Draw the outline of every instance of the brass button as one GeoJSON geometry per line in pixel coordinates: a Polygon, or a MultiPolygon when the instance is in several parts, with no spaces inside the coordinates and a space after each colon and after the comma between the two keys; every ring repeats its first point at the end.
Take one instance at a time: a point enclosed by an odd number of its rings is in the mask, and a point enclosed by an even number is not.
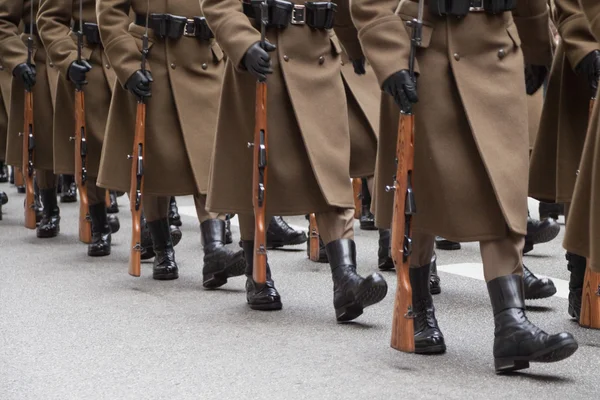
{"type": "Polygon", "coordinates": [[[344,61],[341,61],[341,65],[344,66],[345,65],[344,61]]]}
{"type": "Polygon", "coordinates": [[[106,65],[105,63],[105,68],[108,69],[110,69],[110,65],[107,63],[106,65]]]}
{"type": "Polygon", "coordinates": [[[176,69],[176,65],[173,63],[171,63],[170,66],[172,69],[176,69]]]}
{"type": "Polygon", "coordinates": [[[49,65],[52,69],[54,66],[53,62],[50,62],[49,65]]]}
{"type": "Polygon", "coordinates": [[[505,58],[506,54],[506,53],[504,49],[500,49],[497,54],[499,59],[501,59],[505,58]]]}
{"type": "Polygon", "coordinates": [[[283,58],[285,62],[288,62],[289,60],[289,56],[288,55],[284,55],[283,58]]]}
{"type": "Polygon", "coordinates": [[[319,63],[320,65],[324,64],[325,60],[326,59],[322,56],[320,56],[319,59],[319,63]]]}
{"type": "Polygon", "coordinates": [[[456,61],[460,61],[460,55],[458,53],[454,53],[453,56],[456,61]]]}
{"type": "Polygon", "coordinates": [[[206,63],[203,63],[201,66],[203,70],[207,70],[208,66],[206,63]]]}

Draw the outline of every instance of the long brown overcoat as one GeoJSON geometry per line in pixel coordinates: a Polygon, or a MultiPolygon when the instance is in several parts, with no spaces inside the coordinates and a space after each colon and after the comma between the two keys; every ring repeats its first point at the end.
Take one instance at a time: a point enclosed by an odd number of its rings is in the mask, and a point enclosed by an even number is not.
{"type": "MultiPolygon", "coordinates": [[[[74,142],[70,140],[75,131],[75,117],[74,113],[75,87],[67,78],[69,65],[77,59],[77,38],[70,28],[75,21],[79,21],[79,2],[75,0],[43,0],[37,18],[40,35],[49,57],[60,72],[60,76],[56,81],[54,132],[54,168],[56,173],[67,174],[74,174],[74,142]]],[[[101,44],[89,44],[85,38],[81,57],[88,61],[93,69],[86,74],[88,83],[84,88],[86,107],[85,112],[88,153],[86,166],[89,177],[97,177],[111,96],[111,90],[116,80],[116,76],[109,64],[101,44]]],[[[97,24],[95,9],[96,0],[82,0],[83,22],[97,24]]]]}
{"type": "MultiPolygon", "coordinates": [[[[550,63],[551,51],[548,33],[548,14],[544,0],[519,1],[518,18],[509,13],[492,17],[484,13],[471,13],[462,19],[436,16],[425,10],[422,48],[418,49],[417,60],[421,67],[418,83],[419,101],[414,108],[416,118],[414,188],[418,211],[414,221],[415,231],[441,235],[455,241],[489,240],[505,237],[508,229],[524,235],[526,231],[528,150],[528,126],[527,103],[523,74],[523,51],[530,62],[538,64],[550,63]],[[540,40],[522,43],[517,28],[540,40]]],[[[408,68],[409,30],[405,22],[417,17],[417,2],[405,0],[354,0],[352,4],[353,18],[359,29],[362,47],[374,68],[380,84],[397,71],[408,68]]],[[[378,228],[390,227],[393,196],[384,192],[384,186],[391,184],[395,169],[394,156],[396,146],[398,111],[390,96],[383,96],[377,172],[376,216],[378,228]]]]}
{"type": "Polygon", "coordinates": [[[11,75],[5,71],[6,69],[0,59],[0,161],[4,161],[6,154],[7,137],[8,127],[8,117],[10,101],[10,95],[11,75]]]}
{"type": "MultiPolygon", "coordinates": [[[[569,251],[589,258],[589,265],[595,272],[600,272],[600,227],[600,176],[598,172],[600,167],[600,103],[596,102],[592,114],[587,133],[569,215],[565,237],[563,245],[569,251]]],[[[600,3],[596,0],[580,0],[583,11],[589,23],[590,29],[596,40],[600,42],[600,3]]]]}
{"type": "MultiPolygon", "coordinates": [[[[267,210],[274,215],[295,215],[313,212],[330,211],[332,207],[354,208],[353,196],[349,173],[350,165],[350,143],[347,104],[341,72],[341,47],[337,38],[326,31],[312,29],[305,25],[291,25],[282,30],[268,29],[268,40],[277,46],[277,50],[271,53],[273,72],[267,79],[268,93],[267,103],[268,117],[268,164],[267,210]]],[[[246,50],[261,38],[252,20],[243,14],[240,0],[202,0],[203,10],[212,29],[228,57],[220,108],[208,205],[210,211],[252,213],[252,174],[253,152],[247,148],[247,143],[253,141],[256,79],[243,70],[241,62],[246,50]]],[[[292,0],[296,4],[305,4],[300,0],[292,0]]]]}
{"type": "Polygon", "coordinates": [[[586,134],[589,114],[589,102],[592,94],[586,77],[577,75],[574,70],[584,57],[591,52],[600,48],[589,29],[588,23],[576,0],[556,0],[554,20],[562,39],[556,51],[552,67],[538,136],[531,159],[529,192],[531,197],[550,202],[570,202],[572,197],[586,134]]]}
{"type": "MultiPolygon", "coordinates": [[[[152,95],[147,104],[145,182],[145,192],[154,195],[184,195],[208,192],[208,182],[218,109],[218,104],[224,67],[224,54],[215,40],[205,41],[190,37],[183,37],[177,40],[162,40],[149,31],[150,49],[147,65],[153,76],[152,95]]],[[[105,50],[118,78],[110,108],[98,180],[99,186],[126,191],[129,189],[131,164],[127,157],[132,151],[137,101],[135,97],[123,88],[130,76],[140,69],[143,27],[130,23],[129,11],[146,16],[147,0],[97,0],[98,21],[105,50]]],[[[198,0],[150,0],[149,13],[165,13],[190,18],[202,15],[198,0]]]]}
{"type": "MultiPolygon", "coordinates": [[[[46,53],[39,36],[34,35],[34,54],[33,59],[37,72],[36,84],[33,91],[34,125],[35,145],[34,168],[44,170],[53,170],[53,110],[49,82],[49,76],[46,53]]],[[[0,1],[0,57],[8,71],[12,72],[15,67],[27,61],[26,33],[20,34],[19,26],[22,21],[25,25],[30,23],[31,0],[11,0],[9,1],[0,1]]],[[[19,79],[13,79],[12,83],[7,148],[7,164],[20,166],[22,158],[22,137],[18,135],[24,129],[24,88],[19,79]]],[[[37,13],[39,3],[35,2],[34,17],[37,13]]]]}

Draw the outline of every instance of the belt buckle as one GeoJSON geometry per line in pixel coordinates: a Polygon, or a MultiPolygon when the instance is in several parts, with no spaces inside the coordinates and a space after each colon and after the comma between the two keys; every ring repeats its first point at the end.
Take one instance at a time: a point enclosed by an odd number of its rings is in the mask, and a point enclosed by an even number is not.
{"type": "Polygon", "coordinates": [[[483,4],[483,0],[471,0],[471,5],[469,8],[469,12],[484,12],[485,10],[483,4]]]}
{"type": "Polygon", "coordinates": [[[306,22],[306,20],[305,5],[299,5],[295,4],[293,10],[292,9],[291,24],[294,25],[304,25],[306,22]]]}
{"type": "Polygon", "coordinates": [[[183,36],[190,37],[196,37],[196,24],[194,20],[195,19],[190,19],[188,18],[186,23],[184,27],[184,31],[183,36]],[[191,25],[191,29],[189,28],[191,25]]]}

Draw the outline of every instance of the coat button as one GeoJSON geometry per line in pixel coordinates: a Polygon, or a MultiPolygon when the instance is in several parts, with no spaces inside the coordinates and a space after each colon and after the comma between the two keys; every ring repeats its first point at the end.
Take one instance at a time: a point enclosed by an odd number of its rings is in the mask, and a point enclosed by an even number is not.
{"type": "Polygon", "coordinates": [[[460,55],[458,53],[454,53],[453,56],[456,61],[460,61],[460,55]]]}
{"type": "Polygon", "coordinates": [[[53,62],[50,62],[49,65],[52,69],[54,66],[53,62]]]}
{"type": "Polygon", "coordinates": [[[322,56],[320,56],[318,60],[319,64],[319,65],[323,65],[325,61],[325,58],[322,56]]]}
{"type": "Polygon", "coordinates": [[[106,65],[105,63],[105,68],[108,69],[110,69],[110,65],[107,63],[106,65]]]}
{"type": "Polygon", "coordinates": [[[206,63],[203,63],[201,66],[203,70],[207,70],[208,66],[206,63]]]}
{"type": "Polygon", "coordinates": [[[0,71],[3,71],[4,70],[4,66],[0,65],[0,71]]]}
{"type": "Polygon", "coordinates": [[[497,54],[499,59],[501,59],[505,58],[506,54],[506,53],[504,49],[500,49],[497,54]]]}
{"type": "Polygon", "coordinates": [[[288,55],[284,55],[283,58],[285,62],[288,62],[289,60],[289,56],[288,55]]]}
{"type": "Polygon", "coordinates": [[[172,63],[171,62],[170,66],[172,69],[176,69],[176,64],[172,63]]]}
{"type": "Polygon", "coordinates": [[[341,61],[341,65],[344,66],[345,65],[344,61],[341,61]]]}

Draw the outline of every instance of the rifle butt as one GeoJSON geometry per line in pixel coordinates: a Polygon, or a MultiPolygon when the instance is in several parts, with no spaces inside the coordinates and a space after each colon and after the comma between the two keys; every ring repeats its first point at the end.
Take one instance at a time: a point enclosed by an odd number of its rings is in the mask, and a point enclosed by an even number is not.
{"type": "Polygon", "coordinates": [[[91,217],[89,213],[89,202],[87,194],[87,188],[80,186],[79,191],[80,195],[79,210],[79,239],[82,243],[89,244],[92,242],[91,221],[91,217]]]}
{"type": "Polygon", "coordinates": [[[109,190],[106,190],[105,195],[105,204],[108,209],[111,205],[110,192],[109,190]]]}
{"type": "Polygon", "coordinates": [[[312,261],[317,262],[319,261],[320,245],[320,237],[316,220],[316,217],[314,213],[309,214],[309,234],[310,246],[309,259],[312,261]]]}
{"type": "Polygon", "coordinates": [[[21,168],[13,167],[14,171],[14,184],[19,187],[24,186],[24,179],[23,174],[21,168]]]}
{"type": "Polygon", "coordinates": [[[141,216],[141,211],[136,216],[134,220],[134,225],[132,229],[131,248],[129,266],[129,275],[136,277],[140,277],[141,273],[141,222],[140,224],[141,216]]]}
{"type": "Polygon", "coordinates": [[[30,229],[36,229],[37,224],[36,220],[35,203],[35,197],[33,176],[25,176],[25,183],[26,191],[24,207],[24,224],[25,228],[30,229]]]}
{"type": "Polygon", "coordinates": [[[589,259],[588,261],[588,265],[585,276],[582,297],[582,303],[579,324],[583,327],[595,329],[600,329],[600,274],[591,270],[589,267],[589,259]]]}
{"type": "Polygon", "coordinates": [[[352,181],[354,200],[355,211],[354,216],[355,219],[360,219],[361,214],[362,202],[362,179],[360,178],[353,178],[352,181]]]}

